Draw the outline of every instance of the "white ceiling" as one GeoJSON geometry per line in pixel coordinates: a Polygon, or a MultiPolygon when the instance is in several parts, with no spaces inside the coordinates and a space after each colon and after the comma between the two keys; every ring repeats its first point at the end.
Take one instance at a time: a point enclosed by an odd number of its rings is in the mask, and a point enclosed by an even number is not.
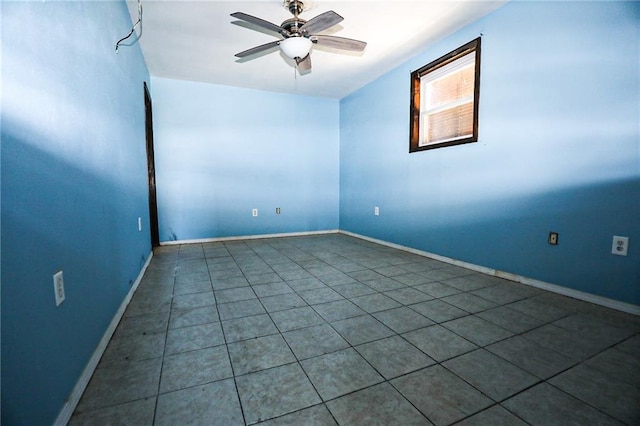
{"type": "MultiPolygon", "coordinates": [[[[139,40],[150,74],[154,76],[273,91],[340,99],[379,77],[436,41],[489,13],[504,4],[508,0],[444,0],[385,1],[367,0],[325,1],[321,0],[305,1],[306,10],[299,16],[307,20],[328,10],[333,10],[345,18],[343,22],[321,33],[361,40],[368,43],[364,52],[355,54],[314,46],[311,53],[313,67],[311,72],[301,76],[296,73],[293,60],[286,59],[278,49],[249,60],[239,60],[234,54],[277,39],[273,34],[254,30],[231,23],[238,21],[229,14],[239,11],[261,18],[279,25],[292,16],[283,6],[283,0],[233,1],[142,0],[142,31],[139,40]]],[[[138,19],[137,0],[127,0],[133,22],[138,19]]]]}

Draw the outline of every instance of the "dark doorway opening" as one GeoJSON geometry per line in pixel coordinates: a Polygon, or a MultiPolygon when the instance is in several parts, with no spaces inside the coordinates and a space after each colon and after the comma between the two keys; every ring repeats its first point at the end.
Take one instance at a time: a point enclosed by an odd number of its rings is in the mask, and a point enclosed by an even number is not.
{"type": "Polygon", "coordinates": [[[153,249],[160,245],[159,236],[158,214],[156,188],[155,166],[154,153],[153,129],[152,108],[152,102],[148,87],[146,82],[144,82],[145,125],[146,150],[147,156],[149,204],[151,244],[153,249]]]}

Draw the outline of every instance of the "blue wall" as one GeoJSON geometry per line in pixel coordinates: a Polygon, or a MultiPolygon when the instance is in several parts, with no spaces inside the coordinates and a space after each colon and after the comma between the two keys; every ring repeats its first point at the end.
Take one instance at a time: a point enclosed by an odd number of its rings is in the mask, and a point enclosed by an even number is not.
{"type": "Polygon", "coordinates": [[[49,425],[55,420],[150,252],[148,226],[138,233],[137,219],[140,215],[147,224],[148,208],[144,122],[143,81],[150,77],[138,46],[124,47],[115,55],[114,43],[131,29],[131,21],[125,2],[2,2],[2,207],[1,240],[2,402],[2,424],[49,425]],[[59,270],[64,270],[66,300],[59,308],[55,306],[52,275],[59,270]]]}
{"type": "Polygon", "coordinates": [[[291,95],[153,77],[152,93],[154,105],[154,130],[160,241],[167,241],[338,229],[339,221],[339,102],[335,100],[291,95]],[[259,210],[258,218],[251,215],[254,208],[259,210]],[[274,212],[278,206],[281,210],[280,216],[274,212]]]}
{"type": "Polygon", "coordinates": [[[640,56],[640,3],[634,2],[518,2],[509,4],[434,45],[391,72],[341,101],[341,151],[340,228],[345,230],[496,269],[638,305],[640,301],[640,56]],[[477,143],[408,154],[410,72],[482,34],[479,139],[477,143]],[[629,257],[611,255],[612,235],[630,236],[629,257]],[[559,246],[549,246],[546,240],[549,231],[559,232],[559,246]],[[374,206],[380,206],[380,217],[373,216],[374,206]]]}

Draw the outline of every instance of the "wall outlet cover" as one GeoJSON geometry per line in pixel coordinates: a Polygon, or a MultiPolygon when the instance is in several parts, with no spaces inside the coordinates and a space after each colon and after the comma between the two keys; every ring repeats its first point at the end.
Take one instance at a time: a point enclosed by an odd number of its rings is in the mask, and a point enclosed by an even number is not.
{"type": "Polygon", "coordinates": [[[53,275],[54,290],[56,306],[59,306],[65,299],[65,295],[63,275],[63,271],[59,271],[53,275]]]}
{"type": "Polygon", "coordinates": [[[558,245],[559,239],[559,234],[556,232],[550,232],[548,238],[548,243],[551,245],[558,245]]]}
{"type": "Polygon", "coordinates": [[[613,236],[612,250],[612,254],[623,256],[627,256],[628,252],[629,238],[621,236],[613,236]]]}

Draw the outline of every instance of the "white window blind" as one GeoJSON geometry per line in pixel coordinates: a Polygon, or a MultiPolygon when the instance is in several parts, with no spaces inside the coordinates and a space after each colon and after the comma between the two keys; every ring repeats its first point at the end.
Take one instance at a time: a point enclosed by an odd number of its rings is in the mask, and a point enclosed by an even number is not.
{"type": "Polygon", "coordinates": [[[420,78],[421,103],[420,112],[420,126],[419,145],[422,146],[467,138],[473,136],[474,106],[475,67],[476,52],[472,51],[426,74],[420,78]]]}

